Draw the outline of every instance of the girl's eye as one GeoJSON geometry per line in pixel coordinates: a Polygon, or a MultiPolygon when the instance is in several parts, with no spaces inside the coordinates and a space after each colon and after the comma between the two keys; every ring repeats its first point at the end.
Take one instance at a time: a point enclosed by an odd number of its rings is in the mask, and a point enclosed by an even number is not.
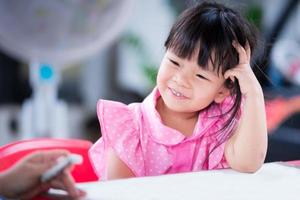
{"type": "Polygon", "coordinates": [[[210,80],[200,74],[197,74],[196,76],[201,79],[208,80],[210,80]]]}
{"type": "Polygon", "coordinates": [[[179,63],[171,59],[169,59],[171,63],[177,66],[179,66],[179,63]]]}

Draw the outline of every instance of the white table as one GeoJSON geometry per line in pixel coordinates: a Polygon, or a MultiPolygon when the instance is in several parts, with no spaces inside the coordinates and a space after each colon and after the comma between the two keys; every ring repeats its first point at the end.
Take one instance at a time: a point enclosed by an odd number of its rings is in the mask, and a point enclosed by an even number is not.
{"type": "Polygon", "coordinates": [[[293,200],[300,199],[300,168],[286,166],[278,163],[264,164],[259,171],[253,174],[239,173],[232,170],[225,170],[207,171],[150,177],[136,178],[102,182],[78,183],[78,187],[86,191],[88,195],[85,200],[206,200],[210,199],[215,200],[260,200],[293,200]]]}

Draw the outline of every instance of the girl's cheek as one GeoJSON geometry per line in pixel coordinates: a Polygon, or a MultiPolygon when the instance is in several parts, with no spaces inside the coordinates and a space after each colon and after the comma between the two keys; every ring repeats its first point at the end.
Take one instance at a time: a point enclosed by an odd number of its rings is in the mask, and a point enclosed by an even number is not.
{"type": "Polygon", "coordinates": [[[162,80],[166,79],[167,74],[165,69],[164,68],[160,68],[158,72],[157,79],[158,80],[162,80]]]}
{"type": "Polygon", "coordinates": [[[163,82],[162,79],[163,79],[162,76],[160,69],[157,75],[157,79],[156,80],[157,84],[161,84],[163,82]]]}

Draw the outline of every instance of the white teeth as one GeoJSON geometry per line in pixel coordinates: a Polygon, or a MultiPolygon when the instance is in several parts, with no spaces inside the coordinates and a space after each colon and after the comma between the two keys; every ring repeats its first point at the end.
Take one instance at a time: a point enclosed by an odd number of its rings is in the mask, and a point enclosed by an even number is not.
{"type": "Polygon", "coordinates": [[[178,97],[182,97],[183,95],[180,93],[172,89],[171,88],[172,93],[176,96],[178,97]]]}
{"type": "Polygon", "coordinates": [[[183,96],[181,94],[176,92],[175,95],[179,97],[179,96],[183,96]]]}

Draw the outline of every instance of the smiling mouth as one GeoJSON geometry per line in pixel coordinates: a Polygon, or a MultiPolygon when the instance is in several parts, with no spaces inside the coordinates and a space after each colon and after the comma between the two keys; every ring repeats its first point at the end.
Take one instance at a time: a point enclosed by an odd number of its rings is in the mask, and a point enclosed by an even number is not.
{"type": "Polygon", "coordinates": [[[184,98],[188,98],[185,96],[181,93],[171,88],[169,88],[169,89],[174,96],[184,98]]]}

